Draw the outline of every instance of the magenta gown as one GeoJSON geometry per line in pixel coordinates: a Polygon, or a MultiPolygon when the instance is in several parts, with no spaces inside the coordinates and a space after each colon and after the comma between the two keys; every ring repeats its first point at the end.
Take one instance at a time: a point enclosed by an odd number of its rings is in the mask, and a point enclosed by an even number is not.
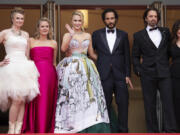
{"type": "Polygon", "coordinates": [[[33,101],[26,105],[22,130],[22,133],[53,133],[54,131],[55,115],[57,96],[57,76],[55,67],[53,65],[53,57],[54,51],[52,47],[35,47],[31,49],[30,54],[31,59],[34,61],[37,68],[40,74],[39,80],[40,90],[40,95],[37,96],[33,101]]]}

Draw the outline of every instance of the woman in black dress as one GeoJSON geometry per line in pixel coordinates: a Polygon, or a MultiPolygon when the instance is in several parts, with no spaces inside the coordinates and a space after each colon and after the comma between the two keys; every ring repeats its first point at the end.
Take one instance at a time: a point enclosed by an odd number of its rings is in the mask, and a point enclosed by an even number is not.
{"type": "Polygon", "coordinates": [[[173,91],[174,101],[174,105],[175,113],[177,124],[177,132],[180,132],[180,106],[179,108],[180,102],[180,20],[177,20],[174,24],[172,30],[172,43],[170,51],[171,52],[172,60],[171,70],[172,78],[173,91]]]}

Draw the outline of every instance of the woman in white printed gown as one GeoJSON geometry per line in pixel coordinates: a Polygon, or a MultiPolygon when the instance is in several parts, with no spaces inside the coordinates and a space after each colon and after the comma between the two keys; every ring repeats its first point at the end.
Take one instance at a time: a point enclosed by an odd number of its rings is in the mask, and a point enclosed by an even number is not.
{"type": "Polygon", "coordinates": [[[98,59],[92,48],[91,35],[87,33],[82,30],[83,20],[83,14],[79,11],[75,11],[72,15],[72,21],[73,29],[66,23],[66,27],[69,32],[64,35],[61,50],[69,55],[69,57],[64,58],[57,66],[58,79],[59,83],[58,96],[56,112],[55,125],[55,133],[75,133],[79,132],[84,133],[99,133],[110,132],[109,123],[109,119],[104,95],[99,75],[95,65],[92,60],[87,57],[87,51],[92,59],[98,59]]]}

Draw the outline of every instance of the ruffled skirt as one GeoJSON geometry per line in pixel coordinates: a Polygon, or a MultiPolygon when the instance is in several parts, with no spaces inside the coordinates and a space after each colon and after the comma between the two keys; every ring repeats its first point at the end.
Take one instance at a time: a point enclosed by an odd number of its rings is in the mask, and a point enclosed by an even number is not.
{"type": "Polygon", "coordinates": [[[25,101],[30,101],[37,96],[38,93],[39,95],[39,87],[38,80],[39,74],[37,69],[33,61],[29,60],[28,60],[25,58],[20,59],[16,59],[10,58],[10,63],[4,66],[0,67],[0,108],[2,111],[6,111],[9,107],[10,103],[10,100],[8,99],[14,100],[18,100],[20,99],[25,101]]]}

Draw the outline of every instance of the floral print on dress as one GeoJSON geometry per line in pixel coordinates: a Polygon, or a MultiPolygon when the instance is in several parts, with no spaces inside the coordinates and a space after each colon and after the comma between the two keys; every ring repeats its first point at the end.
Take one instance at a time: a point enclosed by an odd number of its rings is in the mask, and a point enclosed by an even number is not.
{"type": "Polygon", "coordinates": [[[95,124],[104,122],[109,124],[109,121],[105,99],[101,83],[100,78],[95,65],[92,60],[88,59],[86,55],[77,53],[75,53],[70,57],[65,58],[57,65],[57,70],[59,82],[58,98],[56,112],[55,129],[55,133],[73,133],[78,132],[95,124]]]}

